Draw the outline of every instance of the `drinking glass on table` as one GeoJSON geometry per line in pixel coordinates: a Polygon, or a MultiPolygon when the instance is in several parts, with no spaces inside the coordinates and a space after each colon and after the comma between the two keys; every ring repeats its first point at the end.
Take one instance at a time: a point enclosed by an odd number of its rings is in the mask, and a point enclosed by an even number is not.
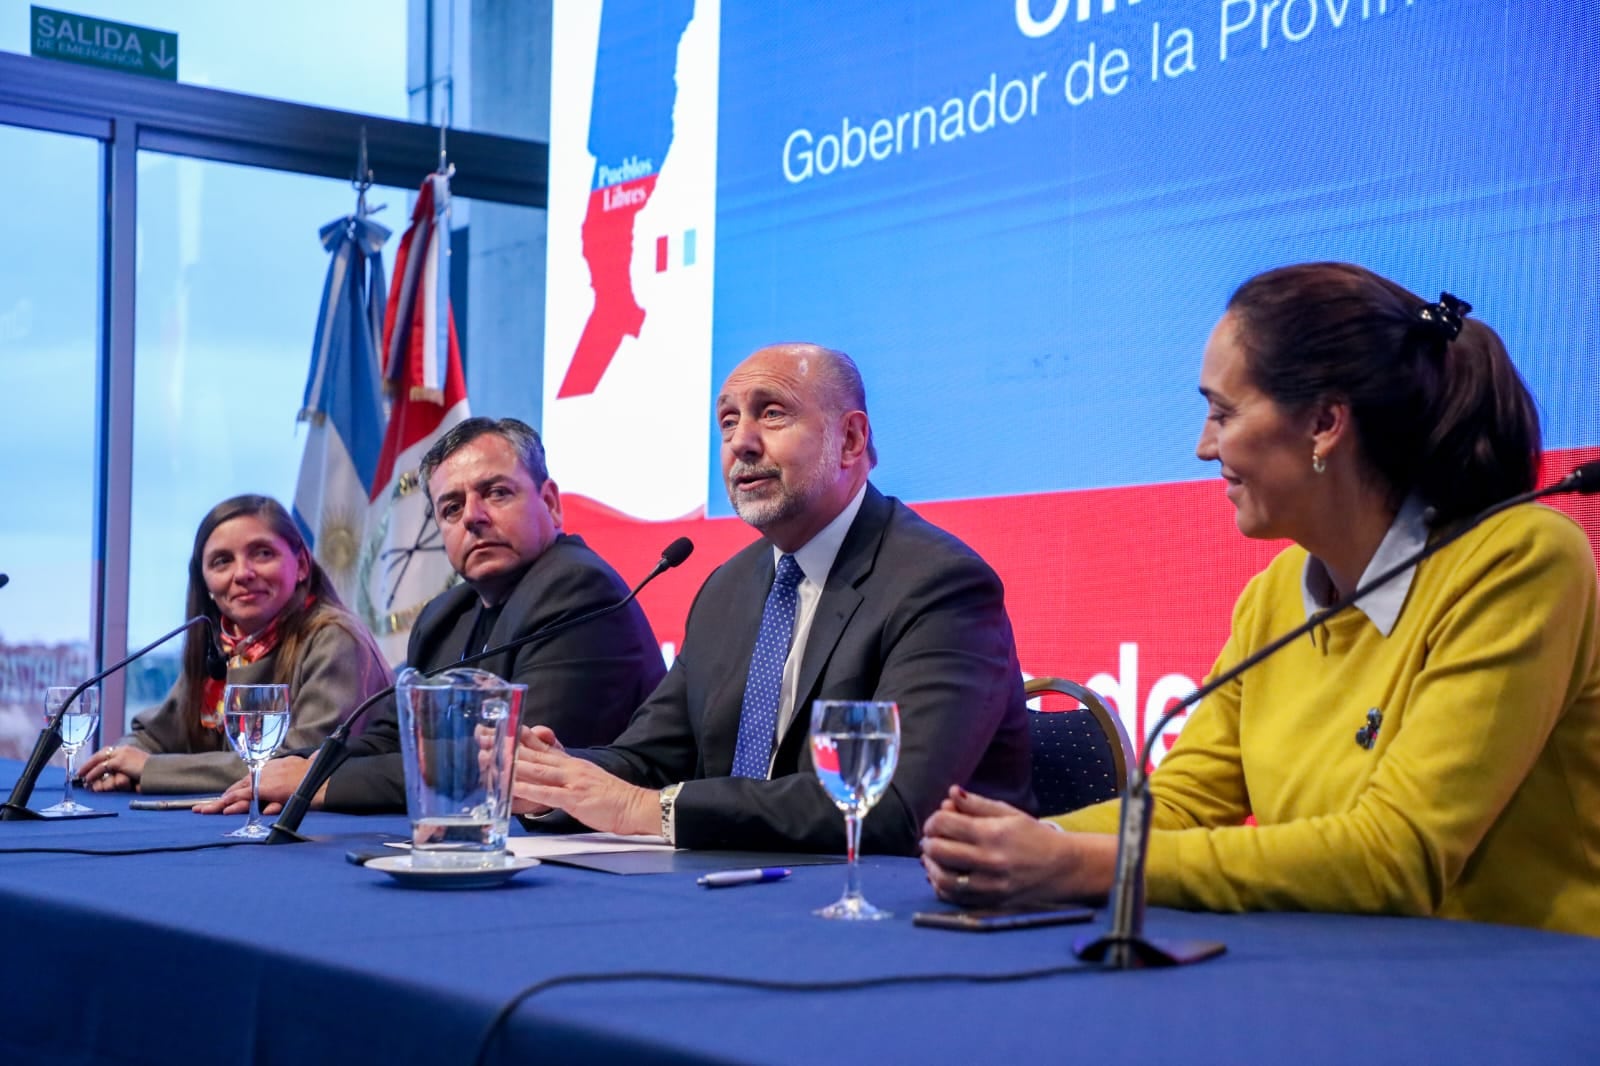
{"type": "Polygon", "coordinates": [[[283,684],[248,685],[230,684],[224,689],[223,704],[224,731],[233,749],[249,768],[252,781],[252,800],[247,823],[224,836],[247,839],[264,839],[271,832],[260,820],[259,779],[261,769],[281,745],[288,731],[290,714],[288,686],[283,684]]]}
{"type": "Polygon", "coordinates": [[[842,898],[815,913],[822,917],[850,920],[882,919],[892,916],[866,901],[860,891],[858,853],[862,820],[887,788],[896,768],[901,741],[897,704],[893,702],[820,700],[813,703],[810,732],[813,768],[824,790],[844,814],[847,840],[847,884],[842,898]]]}
{"type": "Polygon", "coordinates": [[[429,676],[408,668],[399,675],[396,690],[408,814],[412,824],[412,866],[430,868],[494,868],[504,863],[516,745],[515,731],[528,686],[511,684],[487,671],[457,668],[429,676]]]}
{"type": "Polygon", "coordinates": [[[89,812],[93,809],[76,801],[73,794],[73,780],[76,775],[75,762],[77,753],[93,734],[100,718],[100,692],[97,686],[85,690],[69,705],[64,706],[75,686],[51,686],[46,689],[45,716],[47,724],[59,711],[62,748],[67,758],[66,781],[62,800],[40,812],[49,815],[63,815],[89,812]]]}

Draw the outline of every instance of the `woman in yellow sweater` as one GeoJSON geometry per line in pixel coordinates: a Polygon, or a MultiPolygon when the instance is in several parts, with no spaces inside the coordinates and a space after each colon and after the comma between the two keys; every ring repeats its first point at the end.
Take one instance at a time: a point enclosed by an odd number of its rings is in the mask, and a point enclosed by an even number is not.
{"type": "MultiPolygon", "coordinates": [[[[1153,776],[1154,818],[1147,872],[1147,899],[1157,905],[1225,911],[1283,909],[1429,915],[1518,924],[1600,935],[1600,641],[1595,563],[1582,529],[1550,508],[1530,504],[1507,510],[1204,700],[1153,776]]],[[[1323,263],[1277,269],[1248,280],[1233,296],[1205,349],[1199,386],[1210,407],[1196,454],[1218,462],[1243,535],[1295,541],[1246,587],[1235,607],[1231,635],[1213,669],[1220,672],[1425,544],[1430,533],[1535,485],[1540,435],[1533,402],[1495,333],[1447,294],[1433,305],[1359,266],[1323,263]]],[[[1001,803],[955,790],[925,825],[924,862],[937,893],[957,903],[984,904],[1105,895],[1111,885],[1115,856],[1116,800],[1041,823],[1001,803]]]]}

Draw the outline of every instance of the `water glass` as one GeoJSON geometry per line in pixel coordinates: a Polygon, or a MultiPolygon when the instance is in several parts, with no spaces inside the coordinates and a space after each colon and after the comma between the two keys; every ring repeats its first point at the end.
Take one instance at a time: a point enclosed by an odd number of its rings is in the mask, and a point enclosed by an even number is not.
{"type": "Polygon", "coordinates": [[[283,684],[248,685],[230,684],[224,689],[223,704],[224,731],[235,752],[248,766],[252,781],[252,801],[246,825],[224,835],[228,837],[256,840],[264,839],[271,833],[260,818],[259,779],[261,769],[282,744],[288,732],[290,719],[289,688],[283,684]]]}
{"type": "Polygon", "coordinates": [[[89,812],[94,809],[76,801],[73,792],[73,780],[76,775],[75,761],[78,751],[93,736],[100,717],[100,691],[97,686],[86,689],[69,705],[65,706],[67,699],[73,692],[75,686],[51,686],[46,689],[45,716],[47,723],[60,712],[60,735],[67,760],[66,779],[62,801],[44,809],[41,813],[58,816],[89,812]]]}
{"type": "Polygon", "coordinates": [[[852,920],[884,919],[892,916],[866,901],[860,891],[858,853],[862,820],[886,790],[896,769],[900,744],[899,710],[894,702],[817,700],[813,704],[810,726],[811,753],[814,770],[825,792],[844,814],[847,840],[847,884],[842,898],[815,913],[825,918],[852,920]]]}
{"type": "Polygon", "coordinates": [[[509,821],[516,731],[527,686],[509,683],[486,671],[460,668],[429,676],[407,668],[395,685],[408,810],[412,828],[412,864],[418,868],[484,868],[503,863],[509,821]]]}

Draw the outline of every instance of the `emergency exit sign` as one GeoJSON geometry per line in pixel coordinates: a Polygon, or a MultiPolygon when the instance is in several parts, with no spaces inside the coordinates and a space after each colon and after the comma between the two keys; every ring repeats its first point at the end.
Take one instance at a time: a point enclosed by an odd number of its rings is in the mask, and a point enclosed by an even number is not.
{"type": "Polygon", "coordinates": [[[173,33],[35,6],[30,7],[31,51],[34,56],[56,59],[172,81],[178,79],[178,36],[173,33]]]}

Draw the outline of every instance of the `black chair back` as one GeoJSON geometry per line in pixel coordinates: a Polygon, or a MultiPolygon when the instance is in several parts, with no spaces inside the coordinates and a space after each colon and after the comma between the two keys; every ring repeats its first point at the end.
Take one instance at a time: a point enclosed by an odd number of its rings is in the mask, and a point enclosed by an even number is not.
{"type": "Polygon", "coordinates": [[[1047,677],[1030,680],[1024,688],[1029,698],[1046,693],[1069,695],[1083,705],[1080,711],[1028,711],[1033,767],[1033,788],[1040,816],[1061,814],[1120,795],[1126,785],[1129,766],[1133,758],[1129,740],[1118,716],[1109,710],[1097,694],[1078,683],[1059,678],[1047,677]]]}

